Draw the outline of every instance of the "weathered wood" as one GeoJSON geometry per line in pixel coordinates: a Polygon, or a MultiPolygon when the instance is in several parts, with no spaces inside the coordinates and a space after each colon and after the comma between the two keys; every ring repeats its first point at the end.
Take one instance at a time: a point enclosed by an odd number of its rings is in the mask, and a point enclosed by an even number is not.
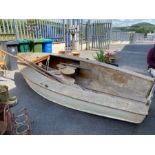
{"type": "Polygon", "coordinates": [[[63,75],[60,70],[51,70],[47,72],[55,76],[59,79],[60,79],[61,83],[71,85],[75,83],[75,79],[69,76],[63,75]]]}
{"type": "Polygon", "coordinates": [[[73,64],[79,64],[80,68],[75,74],[74,79],[70,77],[67,80],[62,76],[58,74],[57,76],[62,80],[66,81],[66,83],[55,82],[54,80],[32,68],[25,67],[21,71],[25,79],[32,89],[42,96],[49,100],[68,107],[82,111],[87,112],[94,114],[108,117],[136,123],[141,123],[148,114],[149,107],[151,102],[148,100],[151,100],[154,82],[155,79],[132,72],[120,69],[120,68],[105,64],[99,63],[94,61],[86,60],[79,58],[67,56],[62,56],[51,55],[51,61],[48,65],[53,65],[54,69],[59,64],[70,62],[69,60],[72,60],[73,64]],[[85,68],[91,69],[91,73],[89,70],[82,69],[85,68]]]}
{"type": "MultiPolygon", "coordinates": [[[[108,64],[102,63],[96,61],[88,60],[71,56],[62,55],[56,56],[57,55],[52,55],[53,58],[56,57],[62,58],[63,59],[79,61],[81,69],[80,71],[82,75],[86,79],[92,79],[97,82],[98,82],[100,87],[98,88],[102,88],[101,87],[106,91],[106,89],[110,92],[116,92],[112,95],[118,95],[122,96],[123,93],[127,98],[137,99],[135,100],[142,98],[142,100],[148,97],[148,93],[153,86],[154,82],[154,79],[148,76],[147,76],[137,73],[116,67],[108,64]],[[83,70],[82,68],[83,68],[91,69],[91,73],[90,71],[83,70]]],[[[94,87],[94,86],[95,85],[91,86],[94,87]]]]}
{"type": "Polygon", "coordinates": [[[22,72],[25,78],[32,88],[33,89],[42,96],[50,100],[62,105],[65,103],[65,106],[79,110],[103,116],[111,117],[117,119],[119,119],[136,123],[140,123],[145,117],[148,113],[149,106],[140,103],[135,101],[132,101],[128,99],[124,99],[120,97],[116,97],[111,95],[103,94],[99,94],[89,91],[83,90],[83,89],[79,87],[75,87],[74,85],[68,86],[70,85],[63,85],[59,83],[56,83],[53,81],[36,72],[29,68],[25,68],[22,72]],[[108,109],[106,112],[106,114],[101,112],[104,109],[108,109]],[[114,116],[119,114],[116,113],[120,113],[118,118],[114,116]],[[100,108],[100,113],[95,112],[97,109],[97,112],[100,108]],[[139,116],[140,121],[136,121],[139,116]],[[115,113],[111,113],[114,109],[115,113]],[[85,110],[89,109],[89,111],[85,110]],[[107,116],[108,111],[109,113],[107,116]],[[54,97],[53,95],[54,92],[54,97]],[[68,105],[66,104],[69,103],[68,105]]]}
{"type": "MultiPolygon", "coordinates": [[[[154,80],[152,78],[139,74],[125,70],[123,70],[117,67],[113,67],[113,66],[92,61],[78,58],[79,59],[75,58],[68,56],[69,57],[63,56],[54,56],[53,54],[52,58],[53,60],[53,57],[68,58],[66,59],[78,60],[80,61],[81,73],[86,78],[84,79],[88,79],[92,78],[94,81],[92,84],[96,81],[100,85],[98,86],[100,87],[96,86],[99,91],[105,90],[109,91],[113,93],[113,95],[117,95],[122,96],[123,93],[124,95],[124,97],[128,97],[132,99],[136,99],[136,100],[140,99],[140,101],[145,101],[152,86],[153,86],[154,80]],[[92,72],[88,72],[83,70],[82,68],[91,68],[92,72]]],[[[90,89],[92,87],[95,88],[95,85],[91,85],[93,86],[89,86],[90,89]]]]}
{"type": "Polygon", "coordinates": [[[92,104],[88,102],[86,102],[65,96],[64,96],[61,94],[56,93],[47,89],[41,90],[36,84],[32,83],[32,81],[26,79],[26,80],[29,85],[35,92],[39,94],[43,97],[53,102],[55,102],[63,106],[85,112],[101,116],[103,116],[111,118],[117,119],[134,123],[141,123],[144,119],[147,116],[145,115],[137,114],[121,110],[108,107],[100,105],[94,104],[92,104]]]}
{"type": "Polygon", "coordinates": [[[57,81],[60,82],[64,82],[62,81],[54,75],[50,73],[49,73],[45,70],[40,67],[34,63],[29,61],[29,60],[26,59],[21,56],[16,56],[3,50],[0,50],[1,51],[6,54],[17,59],[26,65],[32,68],[45,76],[48,76],[49,78],[53,78],[57,81]]]}

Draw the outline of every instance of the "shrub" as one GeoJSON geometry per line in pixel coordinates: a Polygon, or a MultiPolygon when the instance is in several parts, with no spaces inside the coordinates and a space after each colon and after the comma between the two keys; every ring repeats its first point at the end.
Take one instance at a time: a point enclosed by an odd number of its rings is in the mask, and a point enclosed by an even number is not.
{"type": "Polygon", "coordinates": [[[110,59],[110,54],[104,54],[104,51],[103,50],[99,50],[101,51],[95,54],[97,55],[94,57],[97,61],[106,63],[110,63],[111,62],[110,59]]]}

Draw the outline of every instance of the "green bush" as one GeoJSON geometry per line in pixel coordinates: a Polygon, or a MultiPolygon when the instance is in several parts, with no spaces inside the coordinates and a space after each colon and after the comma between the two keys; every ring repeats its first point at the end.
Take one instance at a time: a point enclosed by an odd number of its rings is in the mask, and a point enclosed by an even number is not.
{"type": "Polygon", "coordinates": [[[100,50],[100,52],[95,54],[97,55],[94,57],[97,61],[106,63],[110,63],[108,57],[105,55],[103,50],[100,50]]]}

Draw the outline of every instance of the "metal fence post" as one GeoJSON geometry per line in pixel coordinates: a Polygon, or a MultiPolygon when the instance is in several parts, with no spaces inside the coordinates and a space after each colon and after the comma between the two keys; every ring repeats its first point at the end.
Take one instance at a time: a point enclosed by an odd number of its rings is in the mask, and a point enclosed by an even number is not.
{"type": "Polygon", "coordinates": [[[66,32],[65,25],[65,19],[63,19],[63,41],[65,42],[66,41],[66,37],[65,32],[66,34],[65,30],[66,32]]]}
{"type": "Polygon", "coordinates": [[[19,39],[19,33],[16,19],[13,19],[13,26],[16,38],[16,40],[19,39]]]}
{"type": "Polygon", "coordinates": [[[79,20],[81,21],[80,24],[80,40],[81,46],[81,50],[83,50],[83,19],[79,20]]]}
{"type": "Polygon", "coordinates": [[[90,48],[90,41],[89,37],[90,37],[89,33],[90,29],[90,21],[89,19],[86,25],[86,50],[89,50],[90,48]]]}

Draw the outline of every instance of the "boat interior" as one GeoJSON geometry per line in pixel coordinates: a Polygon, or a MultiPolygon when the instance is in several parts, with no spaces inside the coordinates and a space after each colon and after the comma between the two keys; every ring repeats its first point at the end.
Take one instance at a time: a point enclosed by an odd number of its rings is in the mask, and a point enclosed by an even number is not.
{"type": "Polygon", "coordinates": [[[117,67],[109,67],[109,65],[103,65],[100,63],[94,63],[87,61],[82,61],[82,59],[76,59],[65,57],[53,55],[49,55],[51,56],[47,59],[40,59],[40,61],[34,62],[38,65],[43,68],[49,73],[58,77],[64,78],[62,79],[69,81],[69,84],[74,84],[78,85],[84,89],[96,92],[97,93],[105,93],[119,97],[122,97],[128,99],[137,101],[142,103],[146,103],[147,98],[150,92],[154,82],[146,78],[117,69],[117,67]]]}

